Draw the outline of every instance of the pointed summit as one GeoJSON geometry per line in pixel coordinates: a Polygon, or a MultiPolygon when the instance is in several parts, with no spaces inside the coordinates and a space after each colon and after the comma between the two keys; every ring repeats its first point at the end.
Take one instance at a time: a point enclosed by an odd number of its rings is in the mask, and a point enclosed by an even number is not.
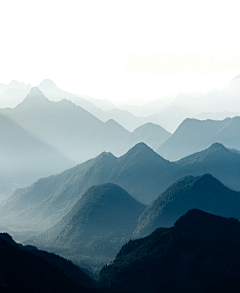
{"type": "Polygon", "coordinates": [[[157,155],[155,156],[161,157],[156,153],[146,144],[142,142],[141,142],[139,143],[138,143],[129,150],[125,155],[131,155],[135,154],[135,155],[139,154],[148,153],[153,153],[157,155]]]}
{"type": "Polygon", "coordinates": [[[48,101],[48,100],[44,95],[41,90],[37,87],[32,87],[29,93],[26,97],[22,103],[17,106],[18,107],[27,103],[42,103],[48,101]]]}
{"type": "Polygon", "coordinates": [[[142,142],[141,142],[139,143],[138,143],[134,146],[125,154],[121,157],[120,156],[119,161],[123,162],[124,161],[128,161],[132,163],[137,160],[141,159],[141,161],[146,162],[148,161],[150,165],[150,162],[154,163],[155,162],[169,163],[171,163],[163,158],[153,150],[146,144],[142,142]]]}

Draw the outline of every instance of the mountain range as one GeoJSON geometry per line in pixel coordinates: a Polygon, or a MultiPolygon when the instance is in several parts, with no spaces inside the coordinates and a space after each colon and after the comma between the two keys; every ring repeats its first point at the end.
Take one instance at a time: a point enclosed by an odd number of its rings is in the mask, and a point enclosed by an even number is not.
{"type": "Polygon", "coordinates": [[[122,291],[143,292],[186,293],[239,292],[240,288],[240,269],[239,265],[240,261],[240,224],[238,220],[232,218],[228,219],[206,213],[202,211],[194,209],[189,211],[176,222],[172,228],[160,228],[156,230],[149,236],[129,242],[123,246],[113,262],[105,266],[99,274],[98,279],[102,284],[122,291]]]}
{"type": "Polygon", "coordinates": [[[240,218],[239,206],[240,204],[240,193],[229,189],[211,175],[207,174],[197,177],[187,176],[179,180],[158,196],[159,197],[146,207],[135,200],[124,190],[120,187],[114,184],[109,183],[90,187],[70,211],[55,225],[41,234],[30,239],[25,243],[37,246],[46,250],[60,254],[73,260],[81,262],[87,257],[93,263],[97,261],[102,263],[111,260],[116,254],[119,248],[130,239],[143,237],[148,235],[158,228],[172,226],[177,219],[191,209],[199,209],[220,216],[240,218]]]}
{"type": "Polygon", "coordinates": [[[144,143],[138,143],[124,155],[118,158],[110,153],[103,153],[94,159],[88,161],[68,170],[56,175],[40,179],[32,185],[24,189],[19,189],[14,192],[11,197],[0,205],[1,217],[7,223],[25,227],[25,229],[42,230],[50,227],[58,222],[76,203],[87,190],[93,185],[108,183],[113,183],[118,185],[124,189],[137,200],[147,204],[157,197],[160,192],[165,190],[169,186],[178,179],[183,176],[182,167],[174,163],[169,162],[162,158],[144,143]]]}
{"type": "Polygon", "coordinates": [[[222,182],[228,187],[236,191],[240,191],[240,152],[233,149],[228,149],[219,143],[214,143],[208,148],[200,152],[195,153],[180,160],[175,162],[176,163],[181,166],[184,167],[188,174],[193,176],[202,175],[209,173],[222,182]]]}
{"type": "Polygon", "coordinates": [[[138,218],[143,211],[145,206],[134,199],[124,190],[117,185],[108,183],[109,184],[95,185],[88,189],[67,215],[63,217],[61,221],[45,232],[34,238],[29,240],[28,243],[32,244],[45,249],[54,251],[61,251],[61,254],[67,255],[69,252],[71,257],[76,259],[79,255],[85,258],[103,259],[108,260],[113,258],[124,243],[128,241],[132,234],[138,218]]]}
{"type": "Polygon", "coordinates": [[[39,180],[27,188],[16,190],[9,198],[0,205],[1,217],[11,228],[24,226],[27,230],[41,230],[49,228],[53,225],[60,221],[63,216],[68,213],[85,192],[93,185],[108,183],[113,183],[118,185],[124,189],[137,200],[145,204],[149,204],[176,181],[181,178],[187,175],[202,175],[208,173],[213,175],[225,185],[234,190],[240,191],[239,178],[239,163],[240,157],[238,153],[227,149],[222,144],[214,144],[208,149],[176,162],[170,162],[164,159],[143,143],[138,143],[124,155],[118,158],[111,154],[105,152],[95,158],[74,167],[59,174],[45,178],[39,180]]]}
{"type": "Polygon", "coordinates": [[[25,187],[34,182],[39,178],[48,176],[62,171],[73,166],[73,162],[66,157],[57,150],[17,124],[16,122],[8,116],[0,113],[0,160],[1,164],[0,169],[0,193],[11,194],[16,188],[25,187]]]}
{"type": "Polygon", "coordinates": [[[233,118],[227,118],[221,121],[210,120],[206,120],[188,119],[184,120],[171,137],[168,139],[156,150],[160,155],[169,160],[174,161],[178,160],[184,157],[203,150],[207,148],[214,143],[220,143],[229,148],[240,149],[240,136],[238,135],[240,132],[240,117],[235,117],[233,118]]]}
{"type": "MultiPolygon", "coordinates": [[[[98,155],[103,151],[110,151],[116,155],[120,155],[124,153],[138,141],[142,141],[147,140],[152,145],[156,146],[161,144],[171,135],[159,126],[159,133],[156,134],[156,126],[151,124],[147,126],[151,133],[155,133],[154,141],[149,140],[145,132],[138,130],[138,135],[131,133],[112,119],[105,122],[103,122],[81,107],[65,99],[55,102],[48,100],[38,88],[34,87],[26,97],[23,102],[14,108],[1,109],[0,112],[8,115],[20,125],[44,141],[56,148],[66,156],[77,163],[85,161],[98,155]]],[[[48,87],[45,81],[43,88],[48,87]]]]}
{"type": "MultiPolygon", "coordinates": [[[[164,128],[172,133],[177,129],[181,122],[187,118],[206,119],[222,120],[228,117],[240,116],[240,112],[235,110],[239,108],[239,103],[238,99],[240,88],[239,77],[230,81],[229,85],[221,90],[214,89],[205,94],[197,92],[181,93],[178,95],[167,96],[157,100],[149,102],[141,106],[125,105],[118,108],[109,101],[105,100],[101,100],[84,95],[74,94],[68,92],[61,89],[52,81],[48,79],[43,80],[38,86],[47,98],[52,101],[60,101],[64,99],[70,100],[90,113],[99,119],[103,122],[113,119],[129,131],[132,131],[138,127],[147,123],[152,123],[160,125],[164,128]]],[[[21,103],[30,90],[32,86],[13,81],[8,85],[4,84],[0,84],[0,107],[14,107],[18,104],[21,103]]]]}
{"type": "Polygon", "coordinates": [[[139,218],[138,223],[133,235],[135,238],[145,236],[152,232],[157,228],[162,227],[171,227],[177,219],[191,209],[199,209],[217,215],[227,217],[234,217],[240,220],[240,213],[239,209],[240,203],[240,193],[232,190],[226,187],[219,181],[211,175],[206,174],[204,175],[195,177],[191,176],[187,176],[179,180],[167,189],[155,200],[147,207],[139,218]]]}

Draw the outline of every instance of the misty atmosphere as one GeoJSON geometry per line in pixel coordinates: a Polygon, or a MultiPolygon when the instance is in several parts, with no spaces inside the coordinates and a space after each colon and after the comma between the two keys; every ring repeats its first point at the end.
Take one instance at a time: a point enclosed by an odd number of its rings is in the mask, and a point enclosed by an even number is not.
{"type": "Polygon", "coordinates": [[[0,88],[0,292],[13,293],[73,293],[240,293],[240,44],[238,38],[240,22],[237,3],[231,0],[227,3],[217,3],[213,0],[193,1],[124,1],[97,0],[60,2],[54,1],[9,0],[1,5],[0,88]]]}

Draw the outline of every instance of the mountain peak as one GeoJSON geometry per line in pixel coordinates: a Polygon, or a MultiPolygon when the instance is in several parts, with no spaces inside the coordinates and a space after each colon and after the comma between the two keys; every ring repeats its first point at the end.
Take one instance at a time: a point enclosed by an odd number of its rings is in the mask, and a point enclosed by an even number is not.
{"type": "Polygon", "coordinates": [[[218,229],[218,227],[225,225],[233,226],[234,225],[238,225],[239,227],[239,222],[237,219],[233,218],[229,218],[229,219],[219,216],[208,213],[198,209],[191,209],[184,215],[179,218],[174,225],[174,237],[176,238],[189,237],[189,235],[195,235],[195,237],[201,237],[201,234],[206,234],[209,230],[209,232],[213,230],[214,229],[218,229]]]}
{"type": "Polygon", "coordinates": [[[51,80],[49,79],[44,79],[39,85],[38,87],[42,90],[44,90],[42,91],[46,90],[50,91],[48,90],[53,90],[57,88],[56,84],[51,80]]]}
{"type": "Polygon", "coordinates": [[[23,102],[18,105],[17,107],[21,107],[21,105],[32,103],[43,103],[49,100],[44,96],[44,95],[41,90],[37,87],[32,87],[30,91],[23,101],[23,102]]]}
{"type": "Polygon", "coordinates": [[[123,156],[119,157],[119,162],[124,162],[130,165],[141,161],[141,167],[145,164],[149,165],[152,164],[156,165],[161,162],[162,163],[166,165],[167,163],[171,164],[171,163],[163,158],[152,149],[146,144],[142,142],[141,142],[139,143],[138,143],[134,146],[126,153],[123,156]]]}
{"type": "Polygon", "coordinates": [[[210,149],[216,149],[214,150],[219,149],[226,149],[223,144],[216,142],[217,143],[213,143],[209,148],[210,149]]]}
{"type": "Polygon", "coordinates": [[[28,95],[27,96],[27,97],[31,96],[31,98],[34,97],[35,98],[36,97],[43,96],[43,94],[41,90],[37,87],[32,87],[28,95]]]}
{"type": "Polygon", "coordinates": [[[130,153],[128,154],[132,153],[136,153],[149,151],[150,152],[155,152],[148,146],[146,146],[148,145],[142,142],[139,142],[128,151],[127,154],[130,153]]]}

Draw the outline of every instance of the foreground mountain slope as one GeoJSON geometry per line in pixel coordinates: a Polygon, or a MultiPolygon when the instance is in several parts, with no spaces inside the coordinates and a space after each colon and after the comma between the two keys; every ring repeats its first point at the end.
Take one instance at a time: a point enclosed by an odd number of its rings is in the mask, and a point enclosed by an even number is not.
{"type": "Polygon", "coordinates": [[[14,245],[8,241],[4,240],[0,238],[0,267],[1,271],[0,288],[6,289],[6,292],[18,293],[43,292],[89,292],[89,290],[76,283],[71,279],[66,276],[62,270],[50,264],[45,260],[31,253],[20,248],[16,244],[14,245]]]}
{"type": "Polygon", "coordinates": [[[132,196],[136,199],[144,203],[149,203],[158,196],[159,192],[163,191],[178,179],[183,176],[182,167],[163,159],[146,145],[143,142],[135,146],[124,155],[118,158],[109,153],[103,153],[94,159],[88,161],[64,172],[56,175],[41,179],[32,185],[24,189],[16,190],[9,199],[0,205],[1,217],[5,223],[23,226],[33,229],[46,229],[55,224],[66,214],[88,189],[93,185],[105,183],[115,183],[127,191],[132,196]]]}
{"type": "Polygon", "coordinates": [[[159,197],[147,207],[138,220],[138,224],[134,233],[134,237],[141,237],[147,235],[159,227],[171,227],[175,221],[189,210],[195,208],[203,210],[203,211],[226,217],[234,217],[240,220],[240,212],[239,208],[240,204],[240,193],[227,188],[219,181],[209,174],[197,177],[189,176],[185,177],[179,180],[170,187],[164,192],[158,196],[159,197]]]}
{"type": "Polygon", "coordinates": [[[58,151],[20,126],[13,120],[9,117],[0,113],[0,158],[1,164],[0,168],[1,182],[0,192],[7,193],[13,192],[14,189],[18,187],[23,187],[32,183],[40,177],[44,177],[59,172],[61,172],[65,169],[70,167],[74,164],[58,151]]]}
{"type": "Polygon", "coordinates": [[[205,150],[186,157],[176,162],[179,165],[185,168],[189,174],[194,176],[198,175],[202,175],[208,173],[212,175],[219,180],[225,185],[230,188],[235,190],[240,191],[240,155],[232,150],[226,149],[222,144],[216,143],[205,150]]]}
{"type": "Polygon", "coordinates": [[[207,148],[214,143],[222,143],[225,147],[230,148],[240,149],[240,117],[235,117],[233,118],[227,118],[221,121],[207,120],[188,119],[184,120],[171,137],[161,146],[157,150],[158,153],[166,159],[175,161],[189,155],[207,148]]]}
{"type": "Polygon", "coordinates": [[[35,247],[30,245],[24,246],[22,244],[16,243],[10,235],[6,233],[0,233],[0,239],[4,240],[12,245],[13,247],[18,248],[24,251],[27,251],[36,256],[44,260],[53,266],[58,268],[64,271],[64,274],[77,283],[83,286],[88,287],[96,287],[96,285],[95,281],[88,276],[84,271],[75,265],[71,262],[55,254],[46,252],[47,251],[39,250],[35,247]]]}
{"type": "Polygon", "coordinates": [[[240,261],[240,224],[237,220],[232,218],[228,219],[212,215],[199,210],[191,210],[179,219],[172,228],[159,228],[146,238],[130,241],[121,249],[113,263],[103,268],[99,275],[99,281],[112,288],[116,288],[136,292],[191,293],[216,292],[239,292],[240,288],[240,269],[239,265],[240,261]]]}
{"type": "Polygon", "coordinates": [[[43,233],[30,243],[41,247],[64,250],[70,251],[71,254],[79,254],[98,258],[105,257],[114,257],[119,249],[129,238],[133,231],[139,216],[146,207],[134,199],[124,190],[117,185],[108,183],[100,185],[92,186],[82,197],[68,214],[57,224],[47,231],[43,233]]]}

